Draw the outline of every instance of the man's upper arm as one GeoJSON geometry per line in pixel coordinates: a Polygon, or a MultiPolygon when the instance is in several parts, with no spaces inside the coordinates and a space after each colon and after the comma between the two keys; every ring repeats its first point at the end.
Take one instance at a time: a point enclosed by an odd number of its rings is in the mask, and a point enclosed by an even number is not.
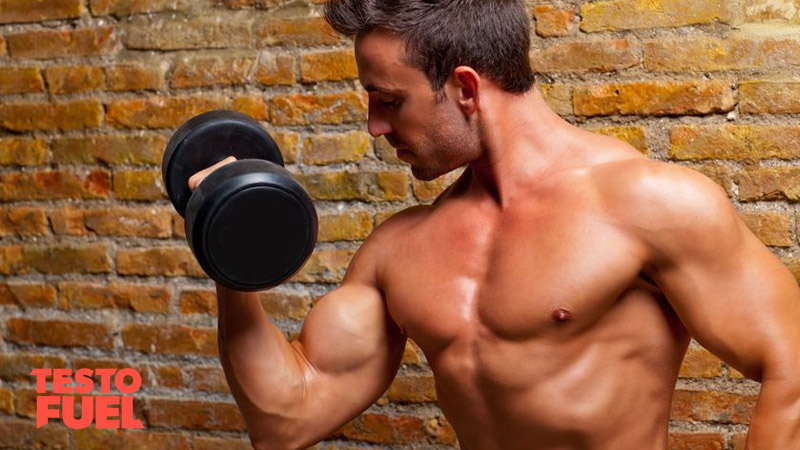
{"type": "Polygon", "coordinates": [[[649,206],[638,203],[642,210],[636,225],[650,251],[649,272],[666,296],[688,330],[698,342],[750,378],[760,380],[765,376],[786,376],[781,371],[797,367],[800,344],[800,290],[794,277],[775,255],[765,247],[741,220],[722,189],[702,175],[687,168],[662,164],[659,168],[649,172],[638,197],[646,203],[651,195],[649,206]]]}
{"type": "Polygon", "coordinates": [[[396,375],[405,346],[406,338],[390,317],[376,280],[378,243],[372,237],[366,241],[355,255],[341,286],[321,298],[312,309],[305,320],[299,339],[291,344],[296,349],[303,374],[305,391],[303,408],[309,421],[302,428],[301,445],[313,444],[361,413],[382,395],[396,375]]]}

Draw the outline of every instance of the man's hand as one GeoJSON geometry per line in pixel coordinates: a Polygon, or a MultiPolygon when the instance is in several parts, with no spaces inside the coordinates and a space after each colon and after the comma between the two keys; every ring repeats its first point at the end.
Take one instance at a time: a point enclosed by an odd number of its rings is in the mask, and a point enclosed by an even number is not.
{"type": "Polygon", "coordinates": [[[229,156],[221,161],[205,169],[198,172],[193,175],[188,179],[188,183],[189,187],[192,192],[196,189],[203,180],[214,171],[225,165],[229,164],[237,160],[234,156],[229,156]]]}

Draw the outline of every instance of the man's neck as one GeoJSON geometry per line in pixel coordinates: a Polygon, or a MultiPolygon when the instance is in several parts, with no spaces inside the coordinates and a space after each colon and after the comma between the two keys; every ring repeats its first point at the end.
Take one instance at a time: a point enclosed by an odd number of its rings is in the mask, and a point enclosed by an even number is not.
{"type": "Polygon", "coordinates": [[[502,209],[517,195],[524,194],[523,189],[552,174],[575,164],[572,159],[576,142],[575,128],[552,111],[544,101],[537,86],[519,97],[499,91],[489,92],[482,97],[480,114],[483,150],[482,157],[470,164],[472,172],[471,191],[490,195],[502,209]]]}

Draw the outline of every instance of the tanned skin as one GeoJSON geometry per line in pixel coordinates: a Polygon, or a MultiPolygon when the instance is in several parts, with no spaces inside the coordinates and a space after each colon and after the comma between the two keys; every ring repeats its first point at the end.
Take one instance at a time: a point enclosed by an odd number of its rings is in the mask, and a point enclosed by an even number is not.
{"type": "MultiPolygon", "coordinates": [[[[763,383],[748,437],[748,450],[800,449],[800,291],[790,271],[744,226],[721,188],[691,169],[650,160],[622,142],[580,130],[550,111],[536,88],[523,95],[510,94],[467,66],[457,68],[445,87],[445,98],[439,102],[422,72],[405,64],[401,39],[378,30],[356,38],[356,54],[361,82],[369,93],[369,132],[387,137],[418,179],[429,180],[465,165],[464,173],[433,205],[414,207],[397,214],[374,231],[357,252],[340,287],[325,295],[309,313],[298,340],[290,343],[268,320],[253,295],[218,287],[221,359],[233,394],[245,417],[253,445],[259,449],[297,449],[314,444],[368,408],[386,390],[397,372],[407,338],[416,342],[424,352],[434,374],[440,406],[456,432],[462,450],[666,450],[671,399],[682,358],[691,337],[749,377],[763,383]]],[[[197,174],[189,183],[194,188],[215,166],[197,174]]]]}

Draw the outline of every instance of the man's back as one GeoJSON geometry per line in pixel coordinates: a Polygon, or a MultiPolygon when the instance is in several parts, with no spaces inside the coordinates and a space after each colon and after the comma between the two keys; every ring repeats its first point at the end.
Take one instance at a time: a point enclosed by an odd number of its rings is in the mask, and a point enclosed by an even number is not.
{"type": "Polygon", "coordinates": [[[625,207],[610,193],[623,174],[643,165],[661,165],[634,154],[632,148],[607,149],[610,161],[596,165],[596,161],[531,182],[503,211],[491,200],[472,195],[470,170],[433,206],[409,210],[393,220],[388,230],[392,243],[378,277],[391,316],[406,335],[421,346],[434,373],[440,405],[458,434],[463,449],[610,449],[614,448],[665,449],[671,393],[689,336],[664,297],[643,272],[646,257],[644,247],[617,211],[625,207]]]}

